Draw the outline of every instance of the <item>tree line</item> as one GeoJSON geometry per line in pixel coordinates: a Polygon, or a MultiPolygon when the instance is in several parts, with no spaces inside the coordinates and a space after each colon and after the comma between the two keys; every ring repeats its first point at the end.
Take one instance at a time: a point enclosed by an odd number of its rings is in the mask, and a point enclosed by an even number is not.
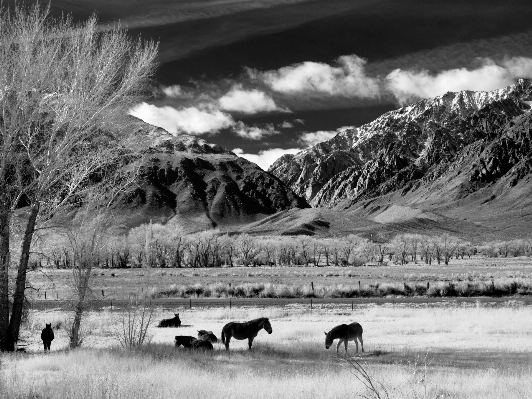
{"type": "MultiPolygon", "coordinates": [[[[327,238],[303,236],[252,236],[248,234],[227,234],[214,230],[185,235],[177,228],[155,224],[145,224],[133,229],[126,235],[105,237],[97,248],[93,248],[91,258],[96,268],[184,268],[276,266],[350,266],[396,264],[428,264],[449,265],[453,259],[462,259],[477,255],[487,257],[532,256],[532,240],[520,240],[493,242],[476,245],[447,234],[436,236],[416,234],[399,234],[388,242],[373,242],[355,235],[327,238]]],[[[80,250],[72,245],[75,235],[70,229],[69,234],[61,236],[63,240],[57,238],[42,247],[33,260],[33,267],[73,268],[76,264],[80,250]]],[[[86,233],[83,239],[76,238],[75,242],[91,242],[86,233]]]]}

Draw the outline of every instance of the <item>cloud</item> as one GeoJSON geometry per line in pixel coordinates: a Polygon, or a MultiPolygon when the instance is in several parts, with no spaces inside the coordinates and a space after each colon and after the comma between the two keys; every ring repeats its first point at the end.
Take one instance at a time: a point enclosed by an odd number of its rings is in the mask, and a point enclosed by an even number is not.
{"type": "Polygon", "coordinates": [[[219,105],[222,110],[237,112],[248,114],[254,114],[264,112],[282,111],[286,112],[288,111],[282,109],[277,106],[272,98],[265,93],[256,89],[250,90],[244,90],[240,87],[236,86],[231,89],[228,93],[219,99],[219,105]]]}
{"type": "Polygon", "coordinates": [[[248,139],[255,140],[261,140],[264,136],[268,136],[281,133],[275,129],[273,124],[266,124],[262,127],[254,126],[246,126],[243,122],[239,121],[234,125],[233,130],[238,136],[248,139]]]}
{"type": "Polygon", "coordinates": [[[256,164],[264,170],[266,171],[277,159],[284,155],[289,154],[295,154],[301,151],[301,149],[294,148],[290,149],[283,149],[277,148],[260,151],[258,154],[246,154],[241,148],[236,148],[232,150],[235,154],[252,162],[256,164]]]}
{"type": "Polygon", "coordinates": [[[516,78],[523,77],[532,77],[532,59],[519,57],[505,60],[498,64],[488,59],[483,59],[481,66],[475,69],[459,68],[441,71],[433,75],[426,70],[416,71],[407,71],[400,69],[395,69],[386,76],[387,89],[392,93],[399,103],[404,104],[415,99],[424,98],[431,98],[442,95],[450,91],[472,90],[477,91],[488,91],[498,89],[513,84],[516,78]]]}
{"type": "Polygon", "coordinates": [[[314,145],[331,139],[338,134],[338,131],[318,131],[316,132],[305,133],[300,136],[299,141],[305,145],[305,146],[310,147],[314,145]]]}
{"type": "Polygon", "coordinates": [[[288,121],[286,121],[282,122],[279,126],[280,128],[284,128],[286,129],[295,127],[294,126],[294,124],[288,121]]]}
{"type": "Polygon", "coordinates": [[[203,109],[193,107],[178,109],[169,106],[159,107],[147,103],[143,103],[130,110],[130,114],[139,118],[146,122],[156,126],[161,127],[171,133],[175,133],[182,132],[197,135],[208,133],[213,133],[224,128],[231,127],[235,122],[231,116],[216,109],[211,109],[207,108],[203,109]]]}
{"type": "Polygon", "coordinates": [[[337,66],[332,66],[324,63],[312,62],[305,62],[281,68],[274,71],[259,72],[249,68],[248,73],[252,78],[261,80],[274,91],[279,93],[296,95],[302,93],[313,93],[317,95],[323,95],[359,98],[377,98],[380,92],[378,80],[367,76],[365,70],[366,61],[355,55],[349,55],[338,58],[336,62],[337,66]]]}
{"type": "Polygon", "coordinates": [[[166,96],[174,98],[179,98],[183,96],[183,89],[178,85],[174,85],[172,86],[164,87],[162,90],[166,96]]]}

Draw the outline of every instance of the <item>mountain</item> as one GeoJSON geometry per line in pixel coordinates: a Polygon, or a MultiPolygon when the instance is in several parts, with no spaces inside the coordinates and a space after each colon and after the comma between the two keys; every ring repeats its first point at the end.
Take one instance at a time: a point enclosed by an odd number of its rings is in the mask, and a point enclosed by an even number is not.
{"type": "Polygon", "coordinates": [[[446,229],[461,225],[468,220],[465,230],[477,230],[478,234],[491,234],[493,229],[503,229],[502,235],[518,235],[530,221],[532,186],[530,182],[532,168],[531,127],[532,81],[522,79],[507,88],[490,92],[465,91],[447,94],[430,100],[424,100],[385,114],[374,121],[358,128],[344,130],[332,139],[294,155],[286,155],[275,162],[269,171],[281,179],[298,194],[304,196],[313,207],[339,210],[381,224],[418,220],[429,212],[432,216],[423,220],[445,222],[446,229]]]}
{"type": "Polygon", "coordinates": [[[139,167],[138,187],[115,205],[115,213],[125,227],[132,227],[150,221],[179,226],[190,231],[206,229],[219,226],[251,222],[285,209],[310,207],[306,201],[292,192],[281,180],[250,162],[221,147],[194,136],[184,135],[174,136],[162,129],[154,127],[139,120],[134,120],[129,127],[139,130],[149,137],[151,144],[149,152],[139,167]]]}

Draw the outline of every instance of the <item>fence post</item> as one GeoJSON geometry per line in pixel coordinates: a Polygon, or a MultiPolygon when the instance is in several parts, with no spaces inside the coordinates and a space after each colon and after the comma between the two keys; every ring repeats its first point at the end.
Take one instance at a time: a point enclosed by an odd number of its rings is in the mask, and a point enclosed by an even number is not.
{"type": "Polygon", "coordinates": [[[311,283],[312,295],[315,296],[314,291],[314,285],[312,281],[311,283]]]}
{"type": "Polygon", "coordinates": [[[102,297],[106,296],[104,295],[104,291],[102,288],[102,297]]]}
{"type": "Polygon", "coordinates": [[[230,308],[231,310],[232,307],[232,303],[231,298],[229,302],[230,308]]]}
{"type": "Polygon", "coordinates": [[[360,295],[361,289],[361,283],[359,279],[358,283],[358,287],[359,293],[360,295]]]}
{"type": "Polygon", "coordinates": [[[46,299],[46,291],[44,291],[44,299],[46,299]]]}
{"type": "Polygon", "coordinates": [[[113,304],[112,299],[110,303],[111,311],[113,310],[113,304]]]}
{"type": "Polygon", "coordinates": [[[311,310],[313,307],[313,301],[311,296],[310,300],[311,310]]]}
{"type": "Polygon", "coordinates": [[[427,282],[427,289],[428,291],[430,287],[430,283],[428,282],[427,282]]]}
{"type": "Polygon", "coordinates": [[[351,304],[351,309],[353,312],[354,308],[354,304],[352,299],[351,304]]]}
{"type": "Polygon", "coordinates": [[[189,307],[191,310],[192,306],[192,301],[190,297],[189,302],[189,307]]]}

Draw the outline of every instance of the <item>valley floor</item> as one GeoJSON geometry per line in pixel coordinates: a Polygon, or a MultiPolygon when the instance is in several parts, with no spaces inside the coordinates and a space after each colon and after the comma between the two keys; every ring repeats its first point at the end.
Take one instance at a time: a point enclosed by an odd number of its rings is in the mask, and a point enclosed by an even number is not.
{"type": "Polygon", "coordinates": [[[528,398],[532,388],[532,307],[516,300],[502,304],[483,304],[479,303],[414,305],[410,304],[358,305],[352,310],[349,304],[319,304],[311,310],[308,306],[292,305],[263,308],[251,307],[178,309],[183,325],[179,328],[156,328],[158,320],[172,316],[173,309],[157,309],[148,331],[151,343],[135,350],[119,349],[117,343],[118,328],[126,313],[107,309],[87,313],[84,323],[83,349],[68,352],[66,327],[71,316],[64,308],[31,312],[24,327],[29,352],[15,355],[0,355],[0,396],[8,398],[171,398],[176,397],[199,398],[307,398],[311,397],[336,398],[368,397],[373,398],[528,398]],[[253,351],[247,351],[247,341],[232,341],[230,354],[217,343],[213,353],[193,353],[173,346],[174,335],[195,335],[198,329],[212,330],[218,337],[224,324],[234,320],[247,320],[263,316],[270,318],[273,330],[271,335],[261,331],[255,341],[253,351]],[[347,363],[342,351],[337,357],[334,348],[324,349],[324,332],[339,324],[358,321],[364,326],[365,353],[356,354],[354,344],[350,342],[349,351],[368,374],[369,380],[363,380],[364,372],[347,363]],[[50,354],[43,354],[38,333],[45,323],[51,323],[57,333],[50,354]],[[375,391],[367,388],[370,381],[376,386],[375,391]]]}

